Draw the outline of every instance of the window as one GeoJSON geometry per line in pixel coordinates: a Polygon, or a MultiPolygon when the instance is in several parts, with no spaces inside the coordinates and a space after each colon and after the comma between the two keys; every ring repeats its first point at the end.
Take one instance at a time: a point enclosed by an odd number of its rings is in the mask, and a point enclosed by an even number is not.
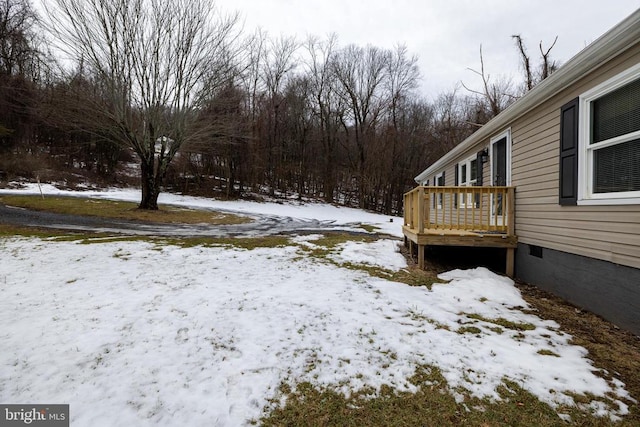
{"type": "Polygon", "coordinates": [[[579,136],[580,204],[591,204],[640,203],[640,64],[639,64],[582,95],[580,99],[579,117],[580,123],[579,136]]]}
{"type": "MultiPolygon", "coordinates": [[[[443,172],[435,176],[435,186],[444,186],[445,184],[445,173],[443,172]]],[[[439,192],[437,197],[438,203],[438,207],[441,208],[443,204],[443,193],[439,192]]],[[[435,204],[435,200],[434,198],[434,202],[435,204]]]]}
{"type": "Polygon", "coordinates": [[[478,171],[477,164],[478,164],[476,155],[472,157],[459,164],[458,165],[459,170],[458,174],[459,178],[459,186],[475,186],[477,182],[478,171]]]}
{"type": "MultiPolygon", "coordinates": [[[[462,186],[476,186],[478,181],[478,161],[477,156],[473,156],[458,164],[457,176],[458,180],[457,185],[462,186]]],[[[471,205],[472,201],[472,194],[467,194],[465,199],[465,194],[460,194],[460,207],[464,207],[468,204],[471,205]]]]}

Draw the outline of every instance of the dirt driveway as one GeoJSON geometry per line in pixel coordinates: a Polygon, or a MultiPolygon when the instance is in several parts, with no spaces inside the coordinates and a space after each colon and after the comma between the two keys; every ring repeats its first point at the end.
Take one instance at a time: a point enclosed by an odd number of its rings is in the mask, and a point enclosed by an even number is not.
{"type": "MultiPolygon", "coordinates": [[[[358,224],[348,225],[337,225],[332,221],[323,221],[312,219],[303,219],[271,215],[250,214],[253,221],[242,224],[225,225],[173,224],[152,223],[88,216],[73,215],[31,210],[9,206],[0,203],[0,224],[4,224],[66,230],[114,233],[132,235],[189,237],[247,237],[321,232],[343,230],[354,232],[358,224]]],[[[225,211],[224,213],[239,214],[232,211],[225,211]]]]}

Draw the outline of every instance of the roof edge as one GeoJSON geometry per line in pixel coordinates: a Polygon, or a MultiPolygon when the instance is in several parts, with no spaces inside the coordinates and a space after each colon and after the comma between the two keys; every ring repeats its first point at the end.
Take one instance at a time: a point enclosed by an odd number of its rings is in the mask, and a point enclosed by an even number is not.
{"type": "Polygon", "coordinates": [[[514,120],[520,117],[527,111],[541,104],[556,94],[577,78],[598,67],[613,57],[621,54],[640,40],[640,8],[633,13],[574,56],[549,77],[540,83],[462,142],[452,149],[414,178],[417,183],[423,182],[430,175],[454,158],[478,142],[495,134],[514,120]]]}

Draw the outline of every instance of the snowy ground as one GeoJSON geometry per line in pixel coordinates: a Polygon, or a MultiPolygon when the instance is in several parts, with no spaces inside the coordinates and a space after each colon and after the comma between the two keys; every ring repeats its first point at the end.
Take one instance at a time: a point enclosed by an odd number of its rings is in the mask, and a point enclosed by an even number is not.
{"type": "MultiPolygon", "coordinates": [[[[25,238],[0,239],[0,401],[7,403],[70,403],[72,426],[149,425],[238,426],[258,418],[281,383],[295,384],[304,381],[336,387],[346,392],[365,386],[390,385],[400,390],[412,390],[406,380],[420,364],[438,366],[453,388],[460,386],[474,395],[497,398],[496,388],[506,377],[553,405],[573,402],[568,392],[628,397],[621,382],[607,382],[596,373],[583,348],[569,344],[570,336],[561,332],[557,324],[521,311],[528,306],[510,280],[483,269],[448,272],[441,277],[451,282],[435,285],[430,290],[373,278],[365,272],[341,267],[340,262],[363,263],[397,270],[406,266],[393,240],[380,240],[372,243],[350,242],[337,248],[328,260],[306,256],[320,236],[297,236],[285,247],[248,250],[229,247],[197,247],[161,246],[152,242],[97,242],[92,244],[25,238]],[[534,327],[522,332],[498,327],[492,320],[500,318],[534,327]],[[471,333],[458,333],[471,326],[478,329],[471,333]]],[[[398,236],[400,223],[389,225],[387,217],[317,204],[295,205],[224,202],[164,195],[172,203],[213,207],[220,205],[248,213],[268,209],[283,215],[317,218],[323,216],[343,224],[359,221],[377,224],[398,236]]],[[[627,413],[626,404],[616,400],[613,409],[593,401],[592,411],[615,417],[627,413]]],[[[112,191],[107,196],[126,200],[128,192],[112,191]]]]}

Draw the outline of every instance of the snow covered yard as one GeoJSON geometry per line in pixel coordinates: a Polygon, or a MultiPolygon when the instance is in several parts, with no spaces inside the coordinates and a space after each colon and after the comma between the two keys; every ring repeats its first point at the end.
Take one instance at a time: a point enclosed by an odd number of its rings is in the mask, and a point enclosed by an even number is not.
{"type": "MultiPolygon", "coordinates": [[[[247,249],[227,245],[187,247],[150,241],[69,241],[14,237],[0,239],[0,401],[8,403],[69,403],[73,426],[151,425],[242,426],[260,418],[270,399],[279,397],[280,385],[307,382],[349,393],[367,386],[379,389],[384,383],[402,392],[416,389],[407,379],[421,366],[436,366],[461,400],[461,390],[472,396],[498,399],[497,387],[507,378],[554,407],[574,403],[574,394],[591,393],[586,405],[593,413],[614,418],[625,414],[629,397],[621,381],[605,381],[586,357],[586,349],[573,345],[555,322],[540,319],[532,312],[510,280],[483,269],[449,272],[440,277],[450,282],[419,288],[375,277],[353,266],[364,264],[397,271],[406,265],[395,240],[346,242],[328,250],[326,256],[311,256],[321,243],[321,236],[292,236],[287,245],[247,249]]],[[[312,205],[296,215],[314,215],[313,210],[342,212],[344,224],[370,214],[312,205]]],[[[370,216],[370,222],[384,228],[387,218],[370,216]]]]}
{"type": "MultiPolygon", "coordinates": [[[[31,239],[9,239],[2,242],[0,269],[0,339],[4,344],[0,359],[0,399],[5,402],[58,402],[71,404],[72,425],[201,425],[240,425],[257,417],[282,381],[292,384],[303,381],[339,387],[345,391],[386,384],[401,390],[412,388],[406,380],[421,363],[439,367],[452,387],[463,386],[475,395],[497,397],[495,389],[506,376],[551,404],[571,401],[565,392],[604,394],[610,391],[625,396],[621,384],[608,384],[594,373],[583,349],[567,344],[569,337],[557,330],[557,325],[518,310],[526,305],[510,282],[485,270],[457,271],[444,275],[452,283],[433,286],[432,291],[378,279],[311,258],[301,258],[298,247],[247,249],[164,246],[143,242],[94,243],[50,242],[31,239]],[[502,319],[536,328],[517,333],[481,319],[502,319]],[[459,334],[460,329],[472,325],[479,330],[459,334]]],[[[341,256],[350,253],[360,261],[369,244],[347,244],[341,256]]],[[[392,245],[377,245],[377,251],[392,264],[399,262],[392,245]]],[[[625,413],[622,403],[617,413],[625,413]]]]}

